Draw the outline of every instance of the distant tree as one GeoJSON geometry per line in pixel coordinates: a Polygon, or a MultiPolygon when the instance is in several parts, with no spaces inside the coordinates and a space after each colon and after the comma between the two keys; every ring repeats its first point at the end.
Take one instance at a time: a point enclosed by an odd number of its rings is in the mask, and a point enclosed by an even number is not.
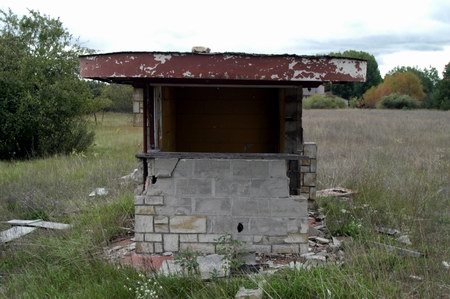
{"type": "Polygon", "coordinates": [[[378,101],[382,98],[390,95],[394,93],[401,95],[407,95],[419,101],[424,100],[426,96],[423,90],[421,82],[419,78],[415,73],[411,72],[407,72],[403,73],[399,72],[392,75],[386,75],[383,83],[382,83],[375,87],[370,88],[363,96],[364,105],[371,108],[375,107],[378,101]]]}
{"type": "Polygon", "coordinates": [[[339,96],[348,100],[354,97],[359,98],[369,89],[374,86],[376,86],[382,82],[382,78],[378,66],[378,64],[374,56],[372,54],[362,51],[349,50],[342,52],[333,52],[329,54],[333,56],[363,59],[367,60],[367,71],[366,82],[361,83],[357,82],[341,84],[333,84],[328,86],[329,91],[331,91],[335,95],[339,96]]]}
{"type": "Polygon", "coordinates": [[[110,99],[112,103],[108,110],[110,111],[132,113],[132,105],[133,89],[130,85],[112,84],[105,84],[102,89],[101,97],[110,99]]]}
{"type": "Polygon", "coordinates": [[[93,142],[93,133],[88,130],[84,115],[88,112],[90,94],[86,83],[79,78],[78,71],[78,55],[87,53],[64,27],[59,19],[54,19],[34,11],[29,11],[28,15],[19,17],[10,11],[0,11],[0,159],[7,159],[40,156],[57,153],[65,153],[84,150],[93,142]]]}
{"type": "Polygon", "coordinates": [[[401,73],[412,72],[418,76],[422,84],[423,90],[426,95],[424,102],[425,107],[432,107],[432,102],[433,94],[436,86],[440,79],[436,68],[432,67],[421,69],[417,67],[404,66],[400,66],[402,67],[397,67],[388,72],[387,75],[392,75],[396,73],[401,73]]]}
{"type": "Polygon", "coordinates": [[[433,96],[433,107],[436,108],[444,110],[450,110],[450,63],[449,63],[445,66],[443,74],[443,79],[438,82],[436,88],[435,92],[433,96]]]}

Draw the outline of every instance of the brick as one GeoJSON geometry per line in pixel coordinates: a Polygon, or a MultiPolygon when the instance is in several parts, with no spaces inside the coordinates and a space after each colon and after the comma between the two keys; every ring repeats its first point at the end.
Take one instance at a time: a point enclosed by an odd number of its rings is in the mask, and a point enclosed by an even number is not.
{"type": "Polygon", "coordinates": [[[299,244],[299,254],[303,254],[309,252],[309,244],[307,243],[305,244],[299,244]]]}
{"type": "Polygon", "coordinates": [[[241,223],[245,229],[239,234],[249,234],[249,218],[243,217],[216,216],[209,216],[207,221],[211,221],[210,226],[208,229],[208,233],[220,234],[231,233],[231,234],[238,233],[237,228],[238,224],[241,223]]]}
{"type": "Polygon", "coordinates": [[[154,251],[153,243],[143,242],[136,242],[136,253],[143,253],[141,254],[148,253],[146,254],[155,252],[154,251]]]}
{"type": "Polygon", "coordinates": [[[171,233],[206,233],[206,216],[174,216],[170,218],[170,222],[169,227],[171,233]]]}
{"type": "Polygon", "coordinates": [[[286,243],[308,243],[308,236],[307,234],[295,233],[290,233],[292,234],[288,234],[284,241],[286,243]]]}
{"type": "Polygon", "coordinates": [[[145,215],[135,215],[135,231],[138,232],[153,232],[153,216],[145,215]]]}
{"type": "Polygon", "coordinates": [[[277,245],[272,245],[272,251],[273,253],[277,253],[284,254],[291,253],[296,254],[294,253],[299,253],[299,249],[300,249],[298,244],[279,244],[277,245]]]}
{"type": "Polygon", "coordinates": [[[155,210],[154,206],[137,206],[136,204],[135,209],[135,214],[148,215],[153,215],[155,214],[155,210]]]}
{"type": "Polygon", "coordinates": [[[188,215],[192,214],[192,200],[191,198],[171,196],[167,196],[164,200],[165,204],[164,206],[157,206],[156,209],[156,213],[159,215],[188,215]]]}
{"type": "Polygon", "coordinates": [[[316,189],[315,187],[311,187],[309,191],[309,199],[314,200],[316,199],[316,189]]]}
{"type": "Polygon", "coordinates": [[[157,233],[165,233],[169,232],[169,225],[167,224],[155,224],[154,227],[154,231],[157,233]]]}
{"type": "Polygon", "coordinates": [[[145,198],[145,204],[148,205],[164,205],[164,196],[160,195],[147,195],[145,198]]]}
{"type": "Polygon", "coordinates": [[[316,184],[316,174],[314,173],[304,173],[303,176],[303,186],[315,186],[316,184]]]}
{"type": "Polygon", "coordinates": [[[301,165],[304,166],[310,166],[311,164],[311,160],[309,159],[307,160],[301,160],[301,165]]]}
{"type": "Polygon", "coordinates": [[[144,234],[142,233],[135,233],[135,234],[134,238],[136,242],[143,242],[144,240],[144,234]]]}
{"type": "Polygon", "coordinates": [[[201,243],[216,243],[218,239],[223,235],[219,234],[199,234],[198,237],[198,241],[201,243]]]}
{"type": "Polygon", "coordinates": [[[154,249],[155,253],[162,253],[164,252],[163,249],[162,243],[154,243],[154,249]]]}
{"type": "Polygon", "coordinates": [[[145,235],[145,241],[148,242],[162,242],[162,234],[148,233],[146,234],[145,235]]]}
{"type": "Polygon", "coordinates": [[[249,246],[249,249],[258,253],[271,253],[271,245],[261,245],[253,244],[249,246]]]}
{"type": "Polygon", "coordinates": [[[155,216],[154,218],[154,222],[155,226],[157,224],[168,224],[169,222],[169,218],[166,216],[155,216]]]}
{"type": "Polygon", "coordinates": [[[316,158],[317,156],[317,146],[315,143],[309,142],[305,142],[303,145],[303,151],[304,155],[309,157],[312,158],[316,158]]]}
{"type": "Polygon", "coordinates": [[[222,178],[231,176],[231,166],[230,168],[231,163],[229,160],[225,160],[221,159],[220,160],[212,159],[199,159],[195,161],[194,172],[194,176],[202,178],[217,178],[221,177],[222,178]]]}
{"type": "Polygon", "coordinates": [[[308,226],[309,228],[308,221],[306,215],[304,217],[298,218],[292,218],[288,220],[288,233],[300,233],[304,234],[308,232],[308,226]]]}
{"type": "Polygon", "coordinates": [[[195,206],[193,214],[202,215],[231,215],[231,198],[199,198],[194,200],[195,206]]]}
{"type": "Polygon", "coordinates": [[[212,179],[176,179],[176,194],[183,196],[190,195],[194,195],[198,196],[201,195],[208,196],[212,196],[212,179]]]}
{"type": "Polygon", "coordinates": [[[197,234],[180,234],[179,237],[180,238],[180,242],[198,242],[198,238],[197,234]]]}
{"type": "Polygon", "coordinates": [[[214,244],[202,243],[181,243],[180,246],[180,251],[186,251],[188,250],[202,253],[209,254],[215,253],[215,248],[214,244]]]}
{"type": "Polygon", "coordinates": [[[271,216],[290,217],[307,217],[307,204],[306,200],[301,201],[297,201],[291,198],[280,198],[276,199],[271,199],[270,204],[271,216]]]}
{"type": "Polygon", "coordinates": [[[301,166],[300,171],[304,173],[308,173],[312,171],[310,171],[310,166],[301,166]]]}
{"type": "Polygon", "coordinates": [[[317,161],[318,160],[314,159],[312,160],[311,161],[310,171],[312,172],[315,173],[317,172],[317,161]]]}
{"type": "Polygon", "coordinates": [[[174,195],[175,193],[175,181],[177,181],[173,178],[157,178],[157,180],[155,184],[151,185],[151,189],[154,189],[153,193],[146,192],[148,193],[146,194],[161,195],[174,195]]]}
{"type": "Polygon", "coordinates": [[[170,251],[177,252],[179,249],[179,235],[177,234],[165,234],[164,237],[164,241],[163,243],[164,247],[164,251],[170,251]]]}

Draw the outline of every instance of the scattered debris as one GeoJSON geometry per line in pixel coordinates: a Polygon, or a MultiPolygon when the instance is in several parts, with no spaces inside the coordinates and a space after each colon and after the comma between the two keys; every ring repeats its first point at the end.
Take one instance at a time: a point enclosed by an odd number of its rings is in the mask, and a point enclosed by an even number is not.
{"type": "Polygon", "coordinates": [[[407,245],[412,245],[412,241],[411,243],[410,239],[408,235],[403,235],[399,236],[396,240],[397,242],[407,245]]]}
{"type": "Polygon", "coordinates": [[[357,193],[358,192],[353,191],[353,190],[341,187],[337,187],[333,188],[327,189],[317,191],[316,196],[319,197],[335,197],[346,200],[350,200],[353,195],[357,193]]]}
{"type": "Polygon", "coordinates": [[[139,174],[138,169],[134,169],[133,172],[132,172],[129,174],[121,177],[120,180],[121,180],[125,182],[130,181],[137,181],[138,179],[139,174]]]}
{"type": "Polygon", "coordinates": [[[259,289],[247,289],[243,287],[241,287],[235,296],[235,299],[262,299],[263,297],[263,293],[262,289],[258,288],[259,289]]]}
{"type": "Polygon", "coordinates": [[[448,270],[450,270],[450,263],[446,261],[442,261],[442,265],[448,270]]]}
{"type": "Polygon", "coordinates": [[[423,279],[423,277],[414,275],[410,275],[409,278],[414,279],[412,280],[422,281],[423,279]]]}
{"type": "Polygon", "coordinates": [[[103,188],[94,188],[96,189],[92,191],[89,195],[89,197],[100,196],[104,196],[108,195],[109,191],[105,188],[101,187],[103,188]]]}
{"type": "Polygon", "coordinates": [[[396,237],[400,235],[402,233],[399,230],[391,228],[379,227],[376,228],[377,232],[388,235],[396,237]]]}
{"type": "Polygon", "coordinates": [[[7,221],[7,223],[15,226],[21,226],[36,227],[48,229],[64,230],[69,228],[72,226],[69,224],[59,223],[53,222],[43,221],[40,219],[36,219],[38,220],[11,220],[7,221]]]}
{"type": "Polygon", "coordinates": [[[223,255],[213,254],[212,255],[202,256],[197,256],[197,260],[199,267],[200,274],[202,279],[206,280],[207,279],[211,279],[213,275],[216,278],[220,277],[224,277],[228,276],[229,270],[229,262],[225,259],[223,255]]]}
{"type": "Polygon", "coordinates": [[[402,256],[408,255],[409,256],[415,257],[419,257],[423,256],[423,254],[417,251],[406,249],[394,246],[381,243],[377,242],[372,242],[376,245],[385,249],[390,252],[394,252],[402,256]]]}
{"type": "Polygon", "coordinates": [[[67,229],[71,227],[71,225],[67,224],[44,221],[40,219],[34,220],[10,220],[5,223],[15,226],[11,228],[4,231],[0,232],[0,243],[6,243],[14,240],[19,238],[32,232],[38,228],[53,229],[62,230],[67,229]]]}
{"type": "Polygon", "coordinates": [[[16,226],[1,232],[0,233],[0,243],[6,243],[12,241],[28,234],[37,229],[33,227],[16,226]]]}
{"type": "Polygon", "coordinates": [[[317,243],[324,244],[329,244],[330,242],[330,240],[325,238],[315,236],[311,236],[310,238],[309,236],[309,240],[313,240],[317,242],[317,243]]]}

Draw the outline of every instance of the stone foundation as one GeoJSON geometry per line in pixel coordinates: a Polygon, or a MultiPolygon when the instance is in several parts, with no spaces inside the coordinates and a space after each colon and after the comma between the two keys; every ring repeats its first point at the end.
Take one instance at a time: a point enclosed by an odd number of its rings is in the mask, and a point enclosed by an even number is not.
{"type": "Polygon", "coordinates": [[[289,196],[289,180],[287,176],[287,164],[285,160],[201,159],[156,158],[148,160],[148,176],[144,190],[139,192],[135,198],[135,236],[137,253],[149,253],[176,252],[190,249],[203,253],[216,253],[217,238],[225,234],[231,234],[234,239],[243,241],[247,250],[264,253],[306,253],[308,248],[308,210],[308,200],[315,197],[315,173],[316,165],[314,144],[305,144],[304,153],[311,154],[311,159],[301,162],[301,181],[303,185],[300,196],[289,196]]]}

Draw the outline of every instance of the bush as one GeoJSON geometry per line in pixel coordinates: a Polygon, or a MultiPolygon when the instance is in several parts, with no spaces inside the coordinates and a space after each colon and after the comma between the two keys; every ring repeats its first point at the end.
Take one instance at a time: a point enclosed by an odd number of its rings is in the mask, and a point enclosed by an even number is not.
{"type": "Polygon", "coordinates": [[[408,95],[394,93],[387,96],[382,97],[380,101],[377,103],[376,107],[380,109],[416,109],[420,107],[420,102],[408,95]]]}
{"type": "Polygon", "coordinates": [[[78,71],[79,64],[78,55],[86,52],[63,27],[61,22],[57,19],[53,19],[30,10],[29,15],[19,18],[10,11],[6,13],[0,9],[0,159],[25,158],[84,150],[93,142],[93,133],[88,130],[84,116],[88,111],[90,93],[86,83],[79,78],[78,71]]]}
{"type": "Polygon", "coordinates": [[[345,108],[346,106],[346,101],[343,99],[338,97],[332,96],[322,95],[318,94],[314,94],[303,101],[303,108],[308,109],[334,109],[345,108]]]}

